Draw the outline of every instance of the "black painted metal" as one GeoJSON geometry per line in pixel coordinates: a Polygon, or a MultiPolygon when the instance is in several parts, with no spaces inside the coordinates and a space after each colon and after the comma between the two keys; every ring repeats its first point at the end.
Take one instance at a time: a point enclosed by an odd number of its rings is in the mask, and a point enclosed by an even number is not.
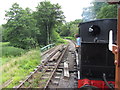
{"type": "Polygon", "coordinates": [[[104,72],[105,74],[106,72],[107,77],[113,79],[114,79],[115,70],[114,61],[114,56],[112,52],[108,50],[108,44],[106,43],[82,43],[81,46],[81,75],[84,79],[86,77],[90,78],[88,77],[95,78],[101,78],[104,72]]]}
{"type": "Polygon", "coordinates": [[[108,50],[108,42],[109,32],[112,28],[113,32],[114,39],[113,37],[113,39],[115,44],[116,38],[117,22],[117,20],[115,19],[104,19],[102,20],[96,20],[83,23],[80,23],[79,25],[79,29],[80,35],[82,39],[81,46],[81,58],[79,58],[80,62],[79,60],[80,68],[80,72],[81,78],[85,78],[100,79],[102,78],[103,73],[105,73],[107,78],[110,80],[114,80],[115,76],[115,71],[114,60],[114,56],[112,52],[108,50]],[[92,30],[92,29],[96,29],[95,28],[91,28],[92,26],[93,25],[97,26],[99,30],[92,30]],[[92,33],[91,32],[98,31],[96,35],[96,33],[90,34],[92,33]],[[91,29],[91,30],[92,31],[88,30],[91,29]]]}
{"type": "MultiPolygon", "coordinates": [[[[114,43],[116,39],[117,25],[117,20],[115,19],[100,19],[102,20],[97,20],[81,23],[79,25],[79,29],[80,35],[82,39],[82,42],[91,42],[104,43],[108,43],[108,34],[111,29],[113,30],[114,41],[114,43]],[[92,26],[95,25],[99,27],[100,29],[100,34],[98,34],[94,35],[89,32],[89,28],[92,26]]],[[[95,29],[94,31],[96,31],[95,29]]]]}

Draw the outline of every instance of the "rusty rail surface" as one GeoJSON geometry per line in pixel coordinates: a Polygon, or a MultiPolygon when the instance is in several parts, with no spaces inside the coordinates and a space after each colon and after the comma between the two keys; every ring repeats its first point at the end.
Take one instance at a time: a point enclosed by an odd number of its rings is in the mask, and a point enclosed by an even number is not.
{"type": "MultiPolygon", "coordinates": [[[[48,78],[51,78],[54,73],[56,70],[60,62],[60,60],[64,54],[65,51],[59,50],[60,48],[59,46],[59,49],[55,51],[53,51],[49,57],[48,57],[46,61],[45,59],[45,62],[41,65],[37,67],[39,68],[35,69],[35,71],[30,74],[27,79],[26,79],[21,83],[19,83],[21,84],[16,87],[14,87],[16,90],[22,87],[22,85],[23,87],[25,82],[29,82],[29,79],[33,79],[32,78],[36,72],[37,72],[43,69],[45,67],[43,66],[47,67],[44,65],[48,64],[48,62],[53,56],[54,58],[54,56],[57,52],[61,52],[62,53],[57,55],[59,55],[58,58],[59,56],[56,66],[55,64],[55,68],[52,72],[51,76],[48,78]]],[[[49,66],[45,69],[44,73],[45,72],[46,72],[49,66]]],[[[63,44],[61,47],[63,48],[63,44]]],[[[48,80],[50,81],[50,79],[48,80]]],[[[65,48],[65,50],[66,50],[66,49],[65,48]]],[[[55,58],[56,58],[56,57],[55,56],[55,58]]],[[[42,76],[41,75],[41,77],[42,77],[42,76]]]]}
{"type": "MultiPolygon", "coordinates": [[[[58,50],[52,52],[51,54],[47,59],[46,61],[45,59],[45,62],[43,64],[39,65],[37,69],[35,69],[35,71],[30,74],[25,80],[21,82],[18,86],[14,87],[12,87],[16,89],[16,90],[22,87],[26,81],[27,82],[30,78],[31,79],[35,73],[43,68],[43,65],[44,67],[47,63],[49,59],[50,61],[50,57],[51,58],[59,51],[59,47],[58,50]]],[[[63,46],[63,45],[62,44],[62,46],[63,46]]]]}
{"type": "Polygon", "coordinates": [[[44,88],[44,90],[47,90],[48,86],[48,84],[49,84],[51,80],[54,75],[54,74],[56,71],[62,59],[68,48],[68,44],[65,49],[59,59],[57,64],[56,65],[54,70],[49,78],[49,79],[46,84],[44,88]]]}

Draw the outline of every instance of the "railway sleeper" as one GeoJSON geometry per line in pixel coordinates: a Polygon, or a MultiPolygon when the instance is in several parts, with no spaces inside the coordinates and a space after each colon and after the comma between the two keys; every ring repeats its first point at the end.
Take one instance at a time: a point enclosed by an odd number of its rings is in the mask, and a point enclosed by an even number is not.
{"type": "Polygon", "coordinates": [[[59,85],[59,80],[51,80],[51,83],[54,85],[59,85]]]}
{"type": "Polygon", "coordinates": [[[46,69],[50,69],[54,68],[55,65],[49,65],[44,67],[48,68],[46,69]]]}
{"type": "Polygon", "coordinates": [[[60,80],[60,76],[54,76],[54,79],[59,80],[60,80]]]}
{"type": "Polygon", "coordinates": [[[47,72],[44,74],[49,75],[51,74],[51,72],[47,72]]]}
{"type": "Polygon", "coordinates": [[[50,72],[54,69],[47,69],[46,72],[50,72]]]}
{"type": "Polygon", "coordinates": [[[49,61],[57,61],[59,57],[61,54],[62,53],[58,51],[49,61]]]}
{"type": "Polygon", "coordinates": [[[64,64],[65,63],[60,63],[59,66],[63,66],[64,64]]]}
{"type": "Polygon", "coordinates": [[[77,70],[77,67],[75,65],[74,69],[77,70]]]}
{"type": "Polygon", "coordinates": [[[62,71],[64,67],[60,66],[62,67],[58,67],[58,69],[62,69],[62,71]]]}
{"type": "Polygon", "coordinates": [[[50,77],[48,76],[44,76],[40,79],[48,79],[50,77]]]}
{"type": "Polygon", "coordinates": [[[55,76],[61,76],[62,73],[58,72],[57,73],[56,71],[55,76]]]}
{"type": "Polygon", "coordinates": [[[47,65],[51,66],[49,65],[55,65],[57,63],[55,62],[50,62],[46,65],[49,66],[47,65]]]}
{"type": "Polygon", "coordinates": [[[60,64],[59,67],[64,67],[64,65],[62,64],[60,64]]]}
{"type": "Polygon", "coordinates": [[[57,72],[62,72],[64,70],[62,69],[57,69],[57,72]]]}

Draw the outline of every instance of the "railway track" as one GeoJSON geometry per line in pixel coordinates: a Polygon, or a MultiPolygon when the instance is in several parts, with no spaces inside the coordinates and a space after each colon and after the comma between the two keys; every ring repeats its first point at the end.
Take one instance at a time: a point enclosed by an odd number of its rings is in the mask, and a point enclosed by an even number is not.
{"type": "Polygon", "coordinates": [[[49,88],[77,88],[77,65],[76,60],[75,43],[72,41],[68,40],[69,44],[67,45],[59,45],[48,50],[41,54],[42,58],[41,64],[37,66],[36,67],[33,72],[30,73],[30,75],[28,75],[24,81],[20,81],[20,84],[18,86],[12,87],[15,88],[17,90],[17,89],[26,88],[44,88],[42,89],[47,90],[49,88]]]}
{"type": "Polygon", "coordinates": [[[78,83],[77,82],[77,75],[78,77],[77,72],[78,74],[77,69],[76,56],[75,47],[75,43],[73,41],[69,40],[68,39],[69,44],[68,48],[65,53],[64,56],[61,61],[60,65],[58,65],[58,67],[55,73],[51,78],[44,88],[44,90],[51,89],[56,88],[54,89],[59,88],[67,88],[65,89],[70,88],[77,88],[78,83]]]}
{"type": "Polygon", "coordinates": [[[34,70],[36,71],[32,72],[31,73],[27,78],[28,79],[26,79],[20,83],[21,84],[15,87],[13,87],[17,89],[22,88],[30,88],[37,87],[42,88],[47,87],[47,85],[50,81],[52,77],[55,73],[62,59],[62,58],[64,55],[68,47],[68,45],[66,46],[61,45],[61,48],[60,46],[55,49],[54,50],[53,52],[52,50],[48,52],[50,52],[49,58],[48,56],[47,59],[43,60],[41,65],[37,66],[38,68],[34,70]]]}

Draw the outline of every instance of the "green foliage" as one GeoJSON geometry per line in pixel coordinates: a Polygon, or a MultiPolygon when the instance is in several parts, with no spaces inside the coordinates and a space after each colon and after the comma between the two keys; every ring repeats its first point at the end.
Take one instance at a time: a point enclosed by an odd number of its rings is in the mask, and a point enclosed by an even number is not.
{"type": "Polygon", "coordinates": [[[35,47],[38,45],[37,41],[36,36],[40,34],[39,30],[38,29],[37,27],[36,29],[36,20],[34,19],[32,14],[31,13],[30,9],[26,8],[25,10],[20,7],[19,6],[17,3],[15,3],[11,6],[13,7],[11,8],[7,11],[6,12],[6,19],[8,19],[8,22],[4,25],[3,25],[5,29],[4,31],[5,39],[9,41],[13,46],[25,49],[27,49],[35,47]]]}
{"type": "Polygon", "coordinates": [[[66,23],[65,25],[64,23],[61,27],[61,30],[60,35],[63,36],[69,36],[70,34],[70,25],[66,23]]]}
{"type": "Polygon", "coordinates": [[[55,42],[57,44],[65,43],[65,39],[64,41],[60,36],[56,31],[57,30],[53,30],[52,33],[52,37],[51,35],[52,42],[55,42]]]}
{"type": "Polygon", "coordinates": [[[12,88],[12,87],[17,85],[21,83],[19,83],[20,80],[24,80],[26,75],[29,75],[30,72],[34,70],[33,69],[40,63],[40,54],[39,49],[34,49],[36,50],[32,50],[19,57],[11,58],[11,60],[10,60],[5,64],[0,67],[3,69],[0,69],[0,72],[2,72],[2,76],[1,75],[0,77],[2,77],[2,84],[3,83],[4,83],[8,80],[12,79],[13,80],[7,88],[12,88]]]}
{"type": "Polygon", "coordinates": [[[12,57],[4,57],[3,55],[2,59],[1,64],[0,66],[4,65],[6,63],[12,59],[10,58],[14,58],[12,57]]]}
{"type": "Polygon", "coordinates": [[[111,18],[117,18],[117,5],[112,5],[102,2],[92,2],[90,7],[84,8],[83,11],[82,15],[83,19],[83,21],[88,21],[96,19],[100,19],[111,18]]]}
{"type": "Polygon", "coordinates": [[[83,21],[89,21],[95,18],[95,15],[93,11],[92,12],[93,8],[91,7],[86,7],[88,8],[83,8],[82,17],[83,21]]]}
{"type": "Polygon", "coordinates": [[[51,34],[52,34],[51,38],[52,42],[56,42],[57,40],[61,38],[59,34],[54,30],[51,34]]]}
{"type": "Polygon", "coordinates": [[[0,42],[0,49],[1,53],[0,51],[1,55],[0,53],[1,57],[17,56],[18,56],[26,52],[24,51],[26,50],[24,50],[20,48],[14,47],[10,45],[10,42],[0,42]]]}
{"type": "Polygon", "coordinates": [[[18,56],[26,52],[23,50],[23,49],[10,46],[4,46],[1,48],[0,49],[3,49],[1,50],[2,52],[2,56],[6,57],[11,56],[18,56]]]}
{"type": "Polygon", "coordinates": [[[107,5],[107,3],[101,2],[92,2],[93,6],[92,5],[91,9],[92,14],[93,12],[94,18],[96,18],[97,14],[103,6],[107,5]]]}
{"type": "Polygon", "coordinates": [[[2,45],[2,47],[5,46],[10,46],[10,42],[0,42],[0,46],[1,44],[0,48],[2,45]]]}
{"type": "Polygon", "coordinates": [[[56,43],[63,43],[67,42],[63,39],[62,38],[58,39],[56,43]]]}
{"type": "Polygon", "coordinates": [[[0,42],[2,42],[2,39],[3,35],[2,34],[3,28],[4,27],[0,26],[0,42]]]}
{"type": "Polygon", "coordinates": [[[117,18],[117,5],[103,5],[105,6],[101,7],[100,11],[97,13],[97,17],[98,19],[107,18],[117,18]]]}
{"type": "Polygon", "coordinates": [[[9,41],[13,47],[14,46],[20,48],[27,49],[34,48],[39,45],[39,46],[44,45],[46,45],[50,43],[54,43],[52,42],[55,41],[59,38],[59,35],[57,33],[55,28],[56,28],[63,22],[65,17],[64,16],[60,6],[57,4],[52,4],[48,1],[42,1],[44,2],[40,2],[36,8],[36,11],[32,12],[29,8],[24,9],[19,6],[19,4],[15,3],[12,6],[9,10],[7,10],[5,15],[7,20],[8,20],[6,24],[3,25],[4,29],[3,31],[4,41],[9,41]],[[56,35],[58,37],[53,37],[56,35]]]}
{"type": "Polygon", "coordinates": [[[61,28],[60,35],[66,37],[66,36],[71,37],[69,36],[74,37],[75,34],[78,33],[78,26],[81,21],[82,23],[82,20],[78,19],[77,20],[69,22],[66,23],[61,26],[61,28]]]}
{"type": "Polygon", "coordinates": [[[61,12],[61,7],[57,4],[52,4],[48,1],[42,1],[44,2],[40,2],[37,7],[37,10],[34,14],[34,16],[37,21],[37,27],[41,30],[41,34],[38,39],[39,41],[39,43],[46,45],[50,43],[52,39],[51,36],[52,38],[52,33],[56,25],[59,25],[64,20],[64,16],[62,10],[61,12]]]}
{"type": "Polygon", "coordinates": [[[75,40],[75,38],[73,37],[63,37],[66,38],[64,39],[75,40]]]}

